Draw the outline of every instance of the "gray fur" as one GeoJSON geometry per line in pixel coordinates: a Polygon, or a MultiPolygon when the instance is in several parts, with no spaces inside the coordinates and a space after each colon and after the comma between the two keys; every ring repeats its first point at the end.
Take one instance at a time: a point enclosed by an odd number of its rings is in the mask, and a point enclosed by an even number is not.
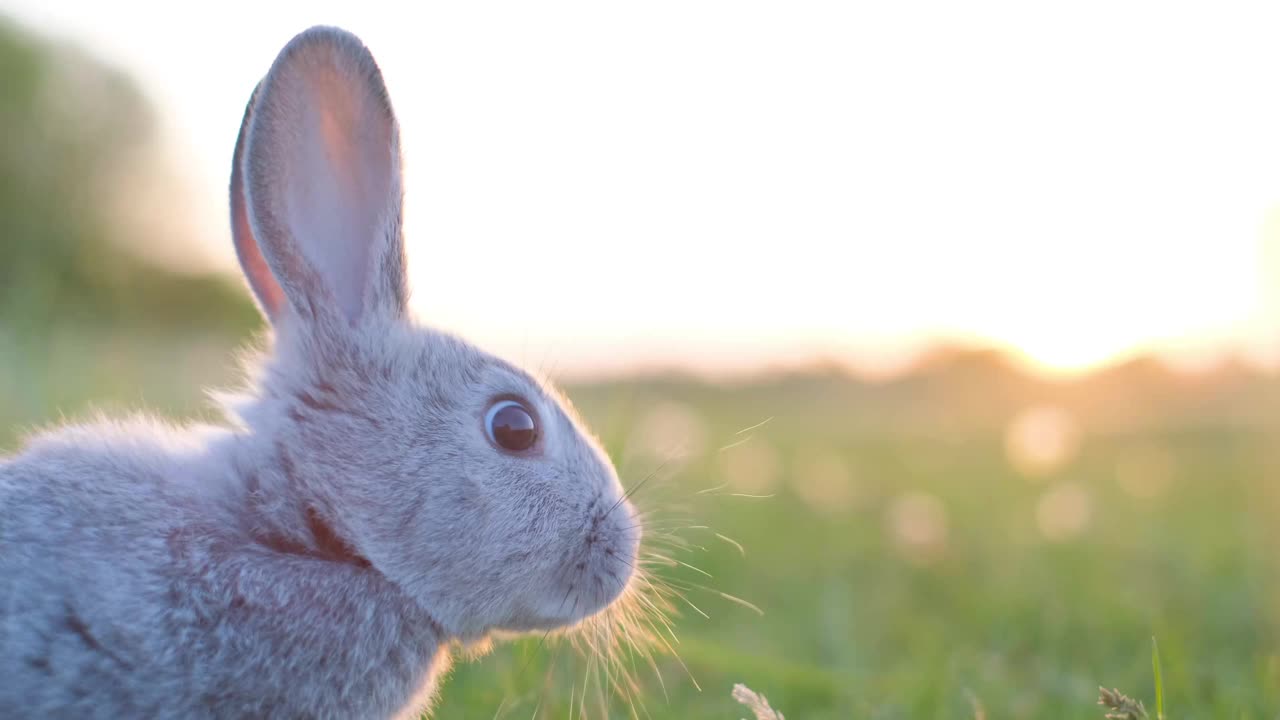
{"type": "Polygon", "coordinates": [[[233,235],[250,285],[274,328],[273,349],[257,364],[252,388],[228,404],[228,426],[172,428],[146,418],[66,427],[32,438],[0,467],[0,717],[369,718],[409,716],[428,707],[452,646],[483,643],[490,634],[567,627],[609,605],[630,582],[639,540],[635,516],[604,453],[555,392],[526,373],[450,335],[415,325],[408,317],[400,218],[399,132],[376,65],[360,41],[339,29],[313,27],[287,44],[247,107],[231,182],[233,235]],[[489,441],[482,422],[492,401],[508,394],[524,398],[542,422],[542,439],[531,455],[504,454],[489,441]],[[316,147],[317,114],[333,113],[340,131],[316,147]]]}

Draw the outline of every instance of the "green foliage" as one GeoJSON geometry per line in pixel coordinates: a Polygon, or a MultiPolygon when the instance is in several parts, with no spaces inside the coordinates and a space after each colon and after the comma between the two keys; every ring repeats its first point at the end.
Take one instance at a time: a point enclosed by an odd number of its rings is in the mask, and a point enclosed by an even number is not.
{"type": "MultiPolygon", "coordinates": [[[[51,323],[224,327],[241,333],[256,322],[253,309],[240,288],[226,278],[175,276],[119,250],[121,245],[140,229],[121,222],[118,204],[129,202],[129,174],[143,164],[156,127],[150,108],[130,79],[72,48],[44,41],[0,17],[0,135],[0,335],[39,335],[51,323]]],[[[156,241],[182,242],[182,238],[163,238],[156,241]]]]}
{"type": "MultiPolygon", "coordinates": [[[[1033,393],[990,401],[996,409],[951,408],[947,423],[933,423],[923,411],[929,397],[958,397],[974,375],[925,369],[925,376],[903,378],[896,393],[829,373],[717,387],[684,380],[641,380],[568,388],[579,409],[599,431],[630,485],[660,465],[676,450],[644,451],[655,410],[675,404],[697,421],[682,431],[690,448],[636,494],[638,504],[653,511],[652,539],[671,534],[689,539],[687,550],[670,555],[713,576],[682,566],[657,568],[710,618],[679,602],[671,653],[624,663],[640,688],[633,693],[640,718],[738,718],[743,710],[729,695],[737,682],[763,693],[790,718],[1051,718],[1097,720],[1097,684],[1126,688],[1151,687],[1150,636],[1160,637],[1161,693],[1179,717],[1271,718],[1280,703],[1280,581],[1274,548],[1280,547],[1280,487],[1268,480],[1280,474],[1280,414],[1266,412],[1275,378],[1235,375],[1179,381],[1160,374],[1132,377],[1134,405],[1170,408],[1171,416],[1097,430],[1087,426],[1077,455],[1055,472],[1033,480],[1010,469],[1003,429],[1015,407],[1044,399],[1033,393]],[[935,497],[945,513],[945,539],[934,555],[913,555],[893,525],[906,495],[935,497]],[[1075,484],[1090,498],[1089,523],[1070,538],[1048,539],[1039,526],[1044,499],[1063,484],[1075,484]],[[1120,480],[1135,451],[1168,453],[1170,478],[1160,494],[1135,495],[1120,480]],[[813,477],[815,456],[839,459],[853,494],[836,501],[813,477]],[[754,472],[762,479],[749,498],[733,495],[739,485],[699,494],[754,472]],[[863,408],[830,400],[872,397],[883,428],[863,408]],[[696,584],[746,599],[764,610],[763,617],[696,584]],[[1234,398],[1232,415],[1214,415],[1223,395],[1234,398]],[[773,420],[744,435],[737,432],[772,416],[773,420]],[[716,533],[742,544],[745,555],[716,533]]],[[[112,411],[146,404],[183,417],[202,413],[201,388],[228,382],[232,340],[177,334],[66,334],[0,357],[0,395],[24,401],[0,403],[0,433],[83,413],[88,404],[112,411]],[[60,350],[44,356],[46,341],[60,350]]],[[[563,642],[533,638],[500,645],[485,658],[460,662],[444,686],[437,717],[526,718],[533,717],[606,717],[599,704],[617,684],[563,642]]],[[[619,691],[607,716],[628,717],[631,710],[619,691]]],[[[1037,386],[1005,370],[997,376],[1001,385],[1037,386]]],[[[0,437],[0,449],[14,446],[11,434],[0,437]]]]}

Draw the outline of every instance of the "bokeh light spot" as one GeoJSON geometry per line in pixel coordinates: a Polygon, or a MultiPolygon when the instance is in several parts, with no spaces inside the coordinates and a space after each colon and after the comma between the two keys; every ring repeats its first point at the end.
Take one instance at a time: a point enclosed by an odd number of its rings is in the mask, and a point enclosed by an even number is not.
{"type": "Polygon", "coordinates": [[[1080,442],[1080,432],[1075,419],[1065,410],[1057,406],[1041,405],[1026,409],[1019,413],[1008,426],[1005,438],[1006,455],[1011,466],[1019,473],[1029,478],[1037,479],[1053,473],[1068,463],[1078,453],[1080,442]]]}
{"type": "Polygon", "coordinates": [[[862,494],[846,461],[840,454],[832,451],[818,451],[803,454],[797,462],[792,477],[793,490],[815,513],[835,515],[846,513],[856,507],[862,499],[862,494]]]}
{"type": "Polygon", "coordinates": [[[947,511],[941,500],[929,493],[916,491],[903,494],[893,500],[888,511],[888,530],[894,544],[904,559],[914,564],[925,565],[938,561],[946,551],[948,536],[947,511]]]}
{"type": "Polygon", "coordinates": [[[1048,540],[1056,542],[1066,541],[1078,536],[1087,529],[1092,518],[1093,508],[1092,498],[1087,489],[1074,482],[1064,482],[1051,487],[1042,494],[1036,509],[1036,521],[1041,534],[1048,540]]]}

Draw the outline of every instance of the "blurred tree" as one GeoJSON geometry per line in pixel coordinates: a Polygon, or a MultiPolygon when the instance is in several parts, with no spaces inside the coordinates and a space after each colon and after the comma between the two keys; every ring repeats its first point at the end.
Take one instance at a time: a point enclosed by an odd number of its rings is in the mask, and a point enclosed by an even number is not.
{"type": "MultiPolygon", "coordinates": [[[[221,276],[176,274],[147,262],[124,248],[146,246],[130,235],[149,230],[124,220],[118,203],[128,202],[129,183],[147,157],[157,127],[150,107],[130,79],[73,48],[52,44],[0,16],[0,166],[0,330],[38,336],[52,323],[91,323],[99,325],[210,327],[241,332],[259,322],[245,291],[221,276]]],[[[158,222],[150,232],[161,232],[158,222]]],[[[182,239],[163,238],[168,244],[182,239]]]]}

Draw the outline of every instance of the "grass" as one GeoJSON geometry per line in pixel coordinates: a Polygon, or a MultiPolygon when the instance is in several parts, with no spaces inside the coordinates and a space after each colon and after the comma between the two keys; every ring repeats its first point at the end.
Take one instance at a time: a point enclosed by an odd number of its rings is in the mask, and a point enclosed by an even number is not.
{"type": "MultiPolygon", "coordinates": [[[[1142,700],[1132,698],[1117,690],[1100,687],[1098,704],[1104,706],[1107,712],[1104,717],[1108,720],[1149,720],[1149,715],[1142,700]]],[[[1161,668],[1158,644],[1153,636],[1151,646],[1152,670],[1154,681],[1156,712],[1155,720],[1167,720],[1164,710],[1163,675],[1161,668]]]]}
{"type": "Polygon", "coordinates": [[[1157,720],[1166,720],[1166,716],[1164,710],[1163,674],[1161,668],[1158,644],[1154,636],[1152,639],[1152,659],[1153,673],[1155,685],[1155,693],[1157,712],[1157,720]]]}
{"type": "MultiPolygon", "coordinates": [[[[692,382],[634,382],[570,388],[571,396],[601,435],[629,484],[662,467],[635,497],[652,514],[651,538],[666,534],[677,564],[657,563],[656,572],[692,604],[673,596],[673,653],[624,657],[625,666],[590,665],[565,640],[524,638],[457,666],[444,686],[437,714],[441,718],[628,717],[675,718],[740,718],[745,709],[730,694],[742,682],[793,720],[864,718],[1099,718],[1098,687],[1154,688],[1155,717],[1164,717],[1166,702],[1178,718],[1274,719],[1280,707],[1280,407],[1250,407],[1275,395],[1245,389],[1210,416],[1208,399],[1185,403],[1186,423],[1087,421],[1070,453],[1051,470],[1029,474],[1010,461],[1006,396],[971,378],[956,388],[936,378],[873,406],[846,401],[840,379],[816,375],[803,385],[754,384],[721,391],[692,382]],[[612,691],[624,668],[638,683],[630,699],[612,691]],[[958,420],[954,410],[968,401],[990,422],[958,420]],[[916,415],[898,410],[914,402],[936,414],[916,415]],[[717,593],[743,598],[764,611],[760,614],[717,593]]],[[[150,406],[188,417],[202,407],[198,387],[226,381],[223,366],[235,339],[87,337],[73,333],[36,345],[0,347],[0,448],[14,447],[13,430],[96,407],[150,406]]],[[[1090,403],[1076,394],[1051,398],[1083,414],[1090,403]]]]}
{"type": "Polygon", "coordinates": [[[766,697],[751,690],[741,683],[734,686],[732,695],[735,700],[751,709],[757,720],[785,720],[784,716],[770,705],[766,697]]]}

